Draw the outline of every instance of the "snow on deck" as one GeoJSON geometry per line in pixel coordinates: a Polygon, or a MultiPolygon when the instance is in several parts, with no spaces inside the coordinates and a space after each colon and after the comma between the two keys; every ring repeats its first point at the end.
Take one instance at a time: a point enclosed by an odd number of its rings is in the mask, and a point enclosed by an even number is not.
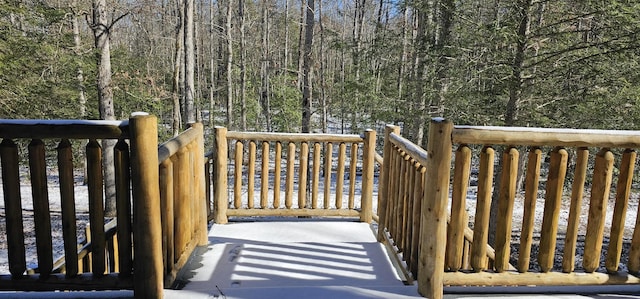
{"type": "Polygon", "coordinates": [[[179,291],[167,290],[165,294],[168,298],[184,296],[207,298],[411,298],[420,298],[415,286],[405,286],[396,273],[382,245],[378,243],[369,225],[365,223],[329,220],[296,219],[292,221],[231,222],[225,225],[214,225],[209,234],[210,245],[194,256],[181,277],[187,284],[179,291]]]}

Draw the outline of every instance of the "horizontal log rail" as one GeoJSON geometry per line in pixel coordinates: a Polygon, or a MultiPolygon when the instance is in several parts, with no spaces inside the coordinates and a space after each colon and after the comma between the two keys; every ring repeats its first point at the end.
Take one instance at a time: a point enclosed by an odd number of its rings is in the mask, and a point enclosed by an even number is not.
{"type": "Polygon", "coordinates": [[[234,132],[222,127],[216,127],[214,153],[216,160],[213,168],[215,209],[213,218],[216,223],[227,223],[228,217],[275,216],[304,216],[359,217],[361,221],[370,222],[372,218],[372,202],[375,155],[375,131],[367,130],[363,136],[352,135],[251,132],[234,132]],[[357,176],[361,176],[360,207],[356,206],[356,186],[357,176]]]}
{"type": "Polygon", "coordinates": [[[423,199],[427,209],[422,209],[423,229],[433,228],[429,231],[421,231],[421,235],[428,236],[421,245],[424,263],[418,266],[419,293],[430,298],[442,298],[442,285],[461,286],[487,286],[639,284],[640,280],[632,274],[640,272],[640,219],[636,219],[636,226],[625,226],[636,158],[635,148],[640,147],[640,131],[624,131],[454,126],[448,121],[434,120],[429,132],[437,135],[429,138],[429,146],[436,146],[434,153],[454,152],[453,160],[445,154],[439,157],[428,150],[427,164],[444,168],[435,173],[427,170],[425,191],[423,199]],[[492,217],[489,212],[495,184],[499,186],[497,190],[498,210],[496,221],[494,263],[487,263],[488,225],[492,217]],[[518,256],[512,266],[511,248],[515,225],[519,225],[518,256]],[[624,242],[631,244],[626,272],[619,269],[624,242]],[[524,170],[525,190],[520,197],[515,190],[519,170],[524,170]],[[450,215],[449,227],[443,237],[439,229],[444,215],[450,215]],[[576,248],[579,244],[584,247],[581,263],[576,263],[576,248]],[[541,227],[534,223],[536,210],[543,215],[541,227]],[[513,216],[516,202],[522,209],[522,218],[513,216]],[[476,192],[468,193],[471,179],[476,180],[476,192]],[[474,208],[470,209],[466,201],[469,196],[473,197],[474,208]],[[445,197],[438,194],[450,187],[453,191],[445,197]],[[624,239],[624,230],[633,231],[633,237],[624,239]],[[605,237],[609,243],[606,254],[602,255],[605,237]],[[533,245],[538,247],[536,257],[531,257],[533,245]],[[541,236],[539,242],[533,240],[534,231],[541,236]],[[473,229],[469,228],[469,217],[473,215],[473,229]],[[470,252],[470,260],[465,262],[464,253],[470,252]],[[611,201],[613,213],[606,214],[611,201]],[[578,241],[578,234],[584,234],[584,241],[578,241]],[[452,176],[441,170],[445,168],[453,172],[452,176]],[[558,247],[558,239],[562,239],[563,247],[558,247]],[[557,265],[558,255],[560,251],[561,265],[557,265]],[[538,201],[544,202],[543,206],[536,207],[538,201]],[[562,219],[561,213],[569,216],[562,219]]]}

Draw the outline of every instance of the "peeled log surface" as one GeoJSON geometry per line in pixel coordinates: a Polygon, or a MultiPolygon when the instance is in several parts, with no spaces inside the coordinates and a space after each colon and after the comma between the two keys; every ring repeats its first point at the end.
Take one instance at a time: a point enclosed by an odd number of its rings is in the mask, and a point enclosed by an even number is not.
{"type": "Polygon", "coordinates": [[[477,273],[453,272],[445,272],[443,284],[451,286],[567,286],[590,285],[609,285],[640,284],[640,278],[631,275],[623,274],[613,275],[602,273],[561,273],[557,272],[539,273],[530,272],[524,273],[520,273],[512,271],[500,273],[481,272],[477,273]]]}
{"type": "Polygon", "coordinates": [[[524,127],[506,127],[484,126],[455,126],[452,135],[453,143],[505,145],[516,146],[520,145],[535,146],[583,147],[639,148],[640,146],[640,131],[598,130],[576,129],[534,128],[524,127]]]}

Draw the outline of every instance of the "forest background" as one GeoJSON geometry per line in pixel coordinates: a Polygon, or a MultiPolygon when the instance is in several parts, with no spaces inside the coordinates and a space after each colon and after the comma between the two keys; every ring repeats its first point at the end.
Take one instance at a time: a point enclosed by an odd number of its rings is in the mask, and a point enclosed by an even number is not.
{"type": "Polygon", "coordinates": [[[403,124],[403,135],[422,145],[429,117],[444,116],[457,124],[624,129],[637,129],[640,122],[640,4],[636,1],[454,0],[363,0],[341,1],[317,0],[22,0],[0,0],[0,118],[35,118],[126,119],[132,111],[145,111],[159,116],[164,136],[174,134],[189,122],[201,118],[208,127],[221,124],[232,129],[287,132],[326,131],[331,121],[346,134],[388,123],[403,124]]]}

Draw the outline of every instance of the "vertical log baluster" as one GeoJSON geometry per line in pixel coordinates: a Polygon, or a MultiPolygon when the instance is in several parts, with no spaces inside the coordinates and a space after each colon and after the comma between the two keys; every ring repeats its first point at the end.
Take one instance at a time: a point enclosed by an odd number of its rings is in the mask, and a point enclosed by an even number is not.
{"type": "Polygon", "coordinates": [[[516,194],[519,154],[516,148],[512,147],[503,153],[503,164],[498,202],[498,214],[496,234],[496,244],[495,268],[497,272],[503,272],[509,269],[510,247],[510,243],[512,231],[512,222],[513,208],[516,194]]]}
{"type": "Polygon", "coordinates": [[[466,199],[470,176],[471,160],[471,149],[466,145],[460,145],[456,151],[455,156],[454,174],[452,196],[450,229],[447,243],[451,246],[447,250],[447,265],[451,271],[457,271],[461,268],[464,239],[464,230],[468,225],[468,220],[466,216],[466,199]]]}
{"type": "Polygon", "coordinates": [[[629,149],[624,151],[620,165],[620,172],[618,179],[616,193],[616,199],[611,227],[610,239],[606,259],[606,268],[609,273],[617,273],[621,255],[624,230],[625,218],[627,211],[627,207],[631,190],[633,176],[636,159],[636,151],[629,149]]]}
{"type": "Polygon", "coordinates": [[[302,142],[300,152],[300,162],[298,180],[298,208],[302,209],[307,207],[307,191],[308,173],[309,151],[309,144],[306,142],[302,142]]]}
{"type": "Polygon", "coordinates": [[[268,141],[263,141],[262,146],[262,156],[261,179],[261,185],[260,206],[263,210],[268,208],[269,174],[269,156],[270,152],[269,151],[270,145],[268,141]]]}
{"type": "Polygon", "coordinates": [[[355,188],[356,178],[357,174],[356,173],[358,158],[357,159],[358,148],[358,144],[353,142],[350,149],[349,184],[349,189],[348,208],[352,211],[355,207],[355,188]]]}
{"type": "Polygon", "coordinates": [[[562,265],[562,271],[566,273],[573,272],[575,267],[575,255],[578,231],[580,224],[581,207],[583,199],[584,187],[586,180],[588,165],[589,152],[587,148],[582,147],[577,149],[576,163],[572,188],[571,201],[568,222],[563,254],[562,265]]]}
{"type": "Polygon", "coordinates": [[[4,200],[6,219],[7,246],[8,254],[9,270],[13,278],[18,278],[22,276],[26,269],[26,259],[24,241],[24,235],[22,209],[22,202],[20,190],[19,158],[16,144],[11,139],[4,139],[0,145],[0,152],[4,200]]]}
{"type": "Polygon", "coordinates": [[[119,247],[117,251],[120,255],[118,258],[119,263],[118,267],[121,275],[126,277],[132,274],[133,265],[131,249],[132,245],[131,235],[132,231],[131,214],[131,205],[130,180],[131,182],[129,147],[125,140],[119,140],[114,149],[115,173],[116,181],[117,215],[118,219],[117,224],[117,230],[118,240],[117,244],[119,247]]]}
{"type": "Polygon", "coordinates": [[[314,143],[313,164],[312,174],[313,178],[312,185],[312,208],[317,210],[318,206],[319,184],[320,179],[321,153],[321,146],[319,142],[314,143]]]}
{"type": "Polygon", "coordinates": [[[541,231],[540,249],[538,256],[538,261],[542,272],[548,272],[553,268],[556,244],[559,216],[566,172],[568,155],[567,151],[562,148],[555,148],[550,155],[549,173],[546,185],[546,193],[542,226],[541,231]]]}
{"type": "Polygon", "coordinates": [[[367,130],[364,135],[363,158],[362,191],[360,221],[368,223],[372,221],[373,206],[372,202],[373,194],[374,169],[375,159],[376,131],[371,130],[367,130]]]}
{"type": "Polygon", "coordinates": [[[77,275],[78,271],[77,242],[77,228],[74,189],[73,164],[73,156],[71,144],[66,138],[59,143],[57,148],[58,158],[59,183],[61,199],[63,235],[65,256],[65,271],[67,277],[73,277],[77,275]]]}
{"type": "Polygon", "coordinates": [[[402,172],[400,180],[400,187],[398,212],[397,216],[398,222],[398,234],[393,238],[396,239],[396,244],[400,250],[400,251],[404,251],[404,240],[406,220],[407,207],[409,198],[409,189],[411,188],[409,180],[410,173],[412,170],[412,166],[410,162],[411,158],[409,154],[405,154],[402,161],[402,172]]]}
{"type": "Polygon", "coordinates": [[[344,178],[345,167],[346,153],[346,143],[340,143],[338,153],[338,165],[336,177],[337,181],[336,188],[335,203],[336,209],[342,209],[343,200],[344,178]]]}
{"type": "Polygon", "coordinates": [[[474,228],[473,241],[471,249],[471,266],[475,272],[479,272],[487,268],[487,257],[486,250],[488,239],[488,230],[493,181],[494,163],[494,158],[495,152],[493,148],[486,146],[481,150],[478,181],[478,188],[476,210],[474,222],[474,228]]]}
{"type": "Polygon", "coordinates": [[[538,193],[542,155],[541,148],[534,147],[529,150],[525,182],[525,191],[524,206],[522,224],[521,238],[517,268],[520,273],[524,273],[528,271],[530,263],[531,250],[533,233],[534,229],[535,211],[538,193]]]}
{"type": "Polygon", "coordinates": [[[159,167],[159,175],[160,187],[159,191],[160,195],[162,232],[163,256],[165,273],[171,273],[173,270],[174,263],[178,261],[175,255],[175,244],[174,231],[175,227],[174,204],[174,168],[171,158],[164,161],[162,161],[159,167]]]}
{"type": "Polygon", "coordinates": [[[255,175],[256,153],[256,141],[249,141],[249,151],[248,156],[249,154],[248,172],[247,201],[248,208],[254,208],[254,204],[255,198],[254,200],[255,188],[255,175]]]}
{"type": "Polygon", "coordinates": [[[585,272],[589,273],[593,272],[599,267],[607,207],[612,179],[614,156],[610,149],[602,148],[596,156],[595,164],[589,209],[583,261],[583,265],[585,272]]]}
{"type": "Polygon", "coordinates": [[[235,145],[234,166],[234,208],[239,209],[242,207],[242,179],[243,175],[242,171],[243,165],[243,160],[244,144],[238,140],[235,145]]]}
{"type": "Polygon", "coordinates": [[[398,195],[399,189],[400,179],[402,168],[402,163],[403,155],[400,149],[396,148],[394,155],[394,162],[393,171],[391,179],[390,198],[389,205],[390,203],[388,214],[389,212],[389,221],[388,225],[389,233],[394,239],[398,232],[397,219],[398,207],[400,199],[398,195]]]}
{"type": "Polygon", "coordinates": [[[414,186],[416,173],[416,169],[417,161],[413,159],[410,159],[410,163],[408,169],[408,186],[406,202],[406,207],[404,215],[404,223],[403,230],[404,232],[402,246],[403,244],[403,260],[408,261],[409,257],[411,254],[411,244],[412,232],[411,227],[413,223],[413,215],[415,190],[414,186]]]}
{"type": "Polygon", "coordinates": [[[418,269],[418,259],[420,244],[421,215],[422,199],[424,196],[424,184],[426,168],[420,164],[415,171],[417,172],[414,183],[413,210],[411,230],[412,230],[411,237],[411,243],[410,260],[408,263],[410,270],[415,278],[417,277],[418,269]]]}
{"type": "Polygon", "coordinates": [[[104,230],[103,186],[103,178],[101,156],[102,158],[102,150],[98,142],[92,139],[86,146],[88,185],[89,206],[90,214],[92,264],[91,262],[92,274],[99,276],[105,274],[105,254],[106,242],[104,230]]]}
{"type": "Polygon", "coordinates": [[[275,156],[274,181],[274,201],[273,205],[276,210],[280,207],[281,174],[282,152],[282,143],[278,141],[277,143],[276,141],[275,156]]]}
{"type": "Polygon", "coordinates": [[[294,183],[295,171],[294,173],[295,160],[296,146],[294,142],[289,142],[288,145],[287,157],[286,174],[286,181],[285,206],[287,209],[291,209],[293,205],[293,197],[294,183]]]}
{"type": "Polygon", "coordinates": [[[324,199],[323,197],[324,205],[324,209],[329,209],[331,208],[330,204],[332,179],[333,148],[333,144],[327,141],[326,146],[324,168],[324,199]]]}
{"type": "Polygon", "coordinates": [[[174,179],[174,192],[174,201],[175,233],[174,237],[175,247],[175,256],[178,260],[186,248],[186,246],[191,239],[192,233],[190,222],[185,220],[191,218],[191,206],[189,200],[191,196],[189,192],[189,188],[183,188],[189,184],[189,155],[182,147],[174,156],[173,167],[174,171],[173,175],[174,179]]]}

